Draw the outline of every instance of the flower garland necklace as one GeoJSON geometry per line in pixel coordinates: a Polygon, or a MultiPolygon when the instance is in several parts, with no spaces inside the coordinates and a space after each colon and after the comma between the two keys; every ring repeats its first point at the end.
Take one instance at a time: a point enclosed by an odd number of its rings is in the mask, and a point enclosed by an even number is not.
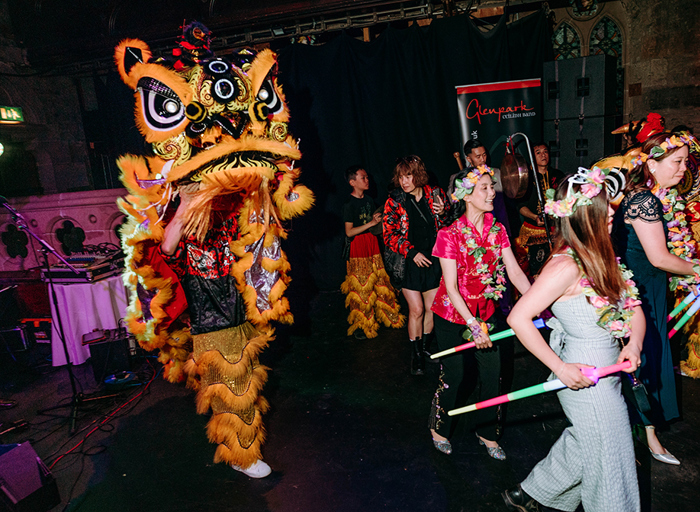
{"type": "MultiPolygon", "coordinates": [[[[634,307],[642,304],[638,298],[639,292],[633,279],[633,274],[617,257],[617,262],[627,287],[622,293],[618,302],[614,304],[610,303],[607,297],[602,297],[597,294],[586,275],[584,274],[580,281],[584,294],[588,299],[589,303],[595,307],[599,319],[596,324],[607,330],[614,337],[620,339],[629,337],[631,332],[630,325],[634,307]]],[[[583,274],[583,268],[577,254],[569,247],[566,251],[574,260],[583,274]]]]}
{"type": "MultiPolygon", "coordinates": [[[[671,253],[687,261],[694,262],[697,249],[697,245],[687,224],[685,213],[685,202],[680,198],[676,189],[661,189],[657,183],[650,191],[662,202],[663,212],[663,217],[667,224],[668,232],[667,246],[671,253]]],[[[686,289],[697,282],[697,269],[695,276],[683,276],[675,275],[669,278],[669,286],[672,291],[681,286],[686,289]]],[[[648,182],[649,187],[653,185],[648,182]]]]}
{"type": "Polygon", "coordinates": [[[485,287],[483,294],[484,298],[497,300],[501,299],[506,288],[505,267],[501,257],[501,245],[494,243],[501,228],[495,221],[486,235],[486,239],[491,243],[490,249],[497,263],[495,270],[491,273],[488,263],[484,263],[483,258],[489,250],[477,244],[477,239],[471,227],[466,224],[462,229],[462,233],[467,236],[466,245],[468,250],[467,254],[471,255],[475,261],[476,272],[479,277],[480,281],[485,287]]]}

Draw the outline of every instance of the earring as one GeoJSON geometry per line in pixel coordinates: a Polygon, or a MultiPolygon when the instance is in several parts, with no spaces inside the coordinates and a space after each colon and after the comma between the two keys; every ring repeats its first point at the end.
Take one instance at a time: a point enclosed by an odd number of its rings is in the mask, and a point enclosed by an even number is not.
{"type": "Polygon", "coordinates": [[[649,167],[649,170],[652,175],[654,174],[656,170],[655,168],[649,167]]]}

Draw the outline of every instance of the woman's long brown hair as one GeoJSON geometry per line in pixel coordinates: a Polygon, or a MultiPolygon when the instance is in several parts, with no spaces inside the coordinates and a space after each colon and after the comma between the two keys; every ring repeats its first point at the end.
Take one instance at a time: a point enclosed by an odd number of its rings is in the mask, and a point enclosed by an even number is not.
{"type": "MultiPolygon", "coordinates": [[[[569,217],[555,218],[555,225],[557,229],[557,238],[554,249],[553,254],[561,252],[568,246],[575,252],[592,287],[599,296],[605,297],[612,303],[617,302],[627,287],[618,266],[611,238],[608,232],[608,199],[606,189],[604,185],[602,191],[591,200],[592,204],[584,206],[578,206],[573,214],[569,217]]],[[[569,185],[568,180],[564,180],[557,189],[556,199],[560,200],[566,197],[569,185]]],[[[580,185],[574,183],[572,193],[580,191],[580,185]]]]}

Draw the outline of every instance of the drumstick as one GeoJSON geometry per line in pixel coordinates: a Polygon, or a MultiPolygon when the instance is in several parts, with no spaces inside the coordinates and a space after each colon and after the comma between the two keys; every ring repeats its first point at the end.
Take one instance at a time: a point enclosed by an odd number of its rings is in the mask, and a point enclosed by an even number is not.
{"type": "Polygon", "coordinates": [[[456,160],[460,171],[464,169],[464,165],[462,161],[461,156],[459,152],[457,152],[453,153],[453,155],[456,160]]]}

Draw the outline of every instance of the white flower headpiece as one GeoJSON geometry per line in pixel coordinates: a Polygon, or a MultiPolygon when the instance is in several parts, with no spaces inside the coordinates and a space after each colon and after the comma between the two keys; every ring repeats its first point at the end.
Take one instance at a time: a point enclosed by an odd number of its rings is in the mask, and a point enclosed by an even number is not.
{"type": "Polygon", "coordinates": [[[610,169],[602,169],[595,167],[590,170],[580,167],[577,173],[568,178],[569,185],[565,199],[557,201],[554,199],[556,191],[553,188],[546,191],[546,201],[544,209],[545,213],[561,218],[571,216],[575,211],[577,207],[592,204],[592,199],[600,193],[608,175],[610,169]],[[572,191],[575,184],[581,185],[580,190],[577,192],[572,191]]]}

